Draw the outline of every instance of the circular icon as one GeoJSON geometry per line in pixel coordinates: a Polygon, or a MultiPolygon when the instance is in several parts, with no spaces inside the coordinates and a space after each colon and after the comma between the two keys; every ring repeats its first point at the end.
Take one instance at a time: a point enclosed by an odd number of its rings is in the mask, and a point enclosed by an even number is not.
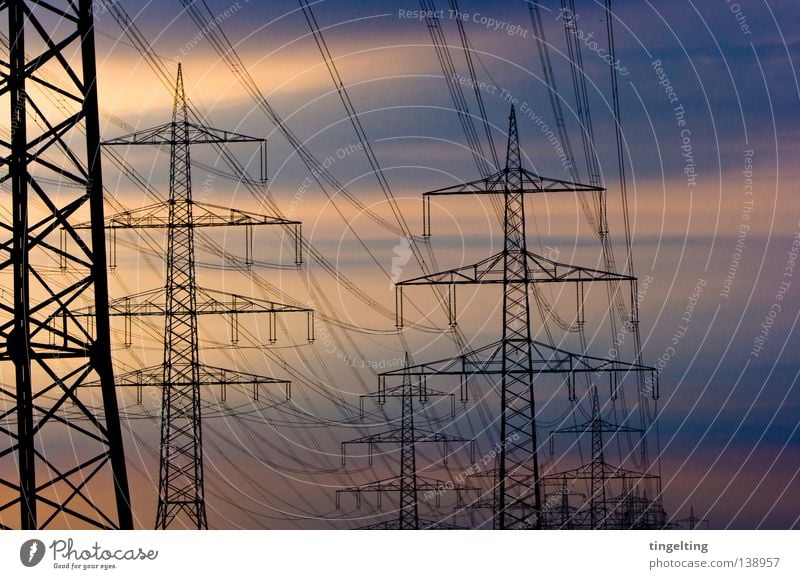
{"type": "Polygon", "coordinates": [[[23,543],[20,549],[20,559],[23,565],[27,567],[33,567],[40,563],[45,554],[45,546],[43,542],[37,539],[30,539],[23,543]]]}

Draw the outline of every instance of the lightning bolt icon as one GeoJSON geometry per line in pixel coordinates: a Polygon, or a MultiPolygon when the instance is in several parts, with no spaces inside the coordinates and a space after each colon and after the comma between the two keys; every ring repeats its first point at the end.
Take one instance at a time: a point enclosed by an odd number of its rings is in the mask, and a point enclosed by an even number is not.
{"type": "Polygon", "coordinates": [[[38,550],[38,544],[34,542],[34,543],[31,544],[29,552],[29,557],[28,562],[30,563],[33,559],[38,550]]]}

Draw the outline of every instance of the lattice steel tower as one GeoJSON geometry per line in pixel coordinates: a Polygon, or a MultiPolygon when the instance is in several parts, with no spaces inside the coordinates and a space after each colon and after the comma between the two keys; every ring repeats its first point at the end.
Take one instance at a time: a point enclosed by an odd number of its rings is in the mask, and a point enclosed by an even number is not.
{"type": "MultiPolygon", "coordinates": [[[[501,252],[472,265],[399,282],[397,286],[398,328],[403,325],[403,288],[415,285],[448,285],[450,325],[456,324],[455,287],[464,284],[495,284],[503,287],[502,335],[499,341],[482,348],[464,353],[455,358],[413,366],[406,370],[412,376],[459,376],[464,380],[476,375],[493,376],[500,391],[499,453],[494,527],[498,529],[541,528],[543,515],[534,394],[534,379],[539,374],[564,374],[566,378],[570,401],[575,399],[574,374],[579,373],[608,374],[617,388],[617,376],[624,373],[655,372],[652,367],[568,352],[534,340],[531,333],[530,285],[540,283],[575,283],[577,296],[577,323],[584,324],[584,282],[635,282],[630,276],[557,262],[529,251],[526,243],[524,195],[532,193],[573,192],[594,192],[605,191],[600,187],[541,177],[522,167],[515,110],[512,105],[509,121],[506,166],[497,173],[479,180],[429,192],[423,195],[424,219],[424,235],[430,235],[430,197],[475,194],[502,195],[504,244],[501,252]]],[[[384,377],[401,375],[399,371],[384,372],[384,377]]]]}
{"type": "Polygon", "coordinates": [[[581,424],[557,429],[550,433],[582,435],[589,434],[591,442],[591,458],[589,462],[574,469],[548,474],[543,481],[544,488],[560,492],[567,490],[562,496],[568,516],[545,517],[545,525],[549,528],[621,529],[640,528],[662,528],[665,523],[659,497],[655,502],[647,500],[647,486],[654,483],[657,488],[660,484],[660,479],[657,475],[629,470],[609,463],[605,455],[607,442],[603,434],[618,435],[630,433],[644,434],[640,428],[612,423],[602,418],[597,385],[593,383],[590,387],[589,395],[591,407],[590,419],[581,424]],[[569,503],[569,496],[580,496],[572,490],[579,481],[588,482],[589,498],[573,509],[569,503]]]}
{"type": "Polygon", "coordinates": [[[289,381],[201,364],[199,352],[198,315],[226,315],[232,318],[232,340],[236,341],[238,314],[269,314],[269,342],[276,340],[276,315],[283,313],[304,313],[308,315],[309,340],[313,339],[313,317],[311,309],[218,291],[203,289],[196,283],[195,228],[246,226],[248,244],[252,244],[252,228],[261,225],[285,226],[295,237],[295,263],[300,264],[300,222],[225,208],[193,200],[192,195],[190,148],[197,144],[255,143],[260,145],[263,178],[265,148],[263,139],[208,127],[190,121],[182,70],[179,64],[175,89],[172,122],[107,141],[103,145],[135,145],[168,146],[170,154],[169,197],[167,202],[117,214],[107,219],[106,228],[115,229],[167,228],[166,278],[164,288],[116,300],[111,303],[111,315],[125,317],[125,342],[130,342],[130,320],[137,316],[164,316],[164,364],[127,373],[119,378],[120,385],[138,388],[159,386],[162,390],[159,490],[156,529],[181,526],[203,529],[208,528],[204,490],[201,402],[201,387],[219,386],[223,402],[229,385],[252,386],[255,399],[260,385],[285,384],[289,381]]]}
{"type": "MultiPolygon", "coordinates": [[[[443,489],[451,489],[455,494],[460,508],[464,492],[480,490],[476,487],[418,476],[416,465],[416,445],[427,443],[437,443],[444,446],[445,465],[447,461],[447,445],[452,443],[463,444],[472,443],[467,439],[421,428],[414,423],[414,399],[418,400],[422,406],[427,404],[430,398],[451,398],[451,418],[455,417],[455,400],[452,394],[430,389],[422,380],[414,383],[409,373],[405,373],[403,381],[399,386],[387,389],[384,382],[380,379],[378,392],[361,397],[362,413],[364,399],[377,399],[379,404],[385,404],[387,398],[396,398],[401,400],[401,419],[399,428],[359,438],[342,443],[342,462],[344,466],[347,445],[367,445],[371,465],[373,448],[377,445],[398,445],[400,449],[400,472],[398,477],[336,491],[336,504],[339,508],[341,494],[355,494],[359,506],[362,493],[377,494],[379,507],[382,494],[399,494],[399,509],[396,517],[362,528],[371,529],[387,529],[404,530],[453,528],[441,522],[419,518],[419,492],[434,493],[438,503],[443,489]]],[[[407,355],[405,367],[409,367],[407,355]]]]}
{"type": "Polygon", "coordinates": [[[695,515],[695,511],[693,506],[690,506],[690,511],[688,516],[684,518],[672,521],[671,529],[672,528],[691,530],[704,529],[708,530],[710,525],[709,520],[695,515]]]}
{"type": "Polygon", "coordinates": [[[30,529],[51,527],[132,528],[132,517],[111,357],[97,89],[92,0],[38,2],[7,0],[0,2],[0,13],[7,23],[9,55],[0,59],[0,96],[8,101],[10,137],[0,136],[0,182],[11,182],[10,210],[0,220],[0,271],[13,281],[12,297],[0,300],[0,369],[13,365],[14,386],[0,385],[0,527],[30,529]],[[97,312],[94,327],[74,312],[89,305],[97,312]],[[65,101],[75,108],[72,114],[53,106],[52,101],[65,101]],[[67,265],[68,279],[54,274],[59,263],[67,265]],[[81,235],[74,226],[89,219],[90,228],[81,235]],[[64,81],[60,86],[46,80],[49,75],[64,81]]]}

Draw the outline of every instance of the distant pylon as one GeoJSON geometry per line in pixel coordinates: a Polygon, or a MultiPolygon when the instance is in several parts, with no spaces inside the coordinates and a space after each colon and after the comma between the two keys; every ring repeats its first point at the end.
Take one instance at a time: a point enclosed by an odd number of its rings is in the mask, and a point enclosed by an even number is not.
{"type": "Polygon", "coordinates": [[[709,523],[708,519],[702,518],[695,515],[693,504],[690,508],[690,512],[688,517],[674,521],[678,528],[685,528],[688,530],[694,530],[702,528],[709,529],[709,523]]]}
{"type": "MultiPolygon", "coordinates": [[[[504,242],[502,251],[476,264],[402,281],[397,284],[397,326],[403,326],[403,288],[414,285],[448,285],[450,324],[456,324],[455,287],[464,284],[497,284],[503,287],[502,338],[497,342],[454,358],[410,367],[411,376],[455,375],[465,380],[474,375],[490,375],[499,380],[500,400],[500,431],[495,525],[496,529],[541,528],[543,512],[541,481],[539,467],[533,378],[538,374],[565,374],[570,400],[575,398],[574,373],[608,374],[616,388],[619,374],[642,372],[656,373],[655,369],[638,364],[568,352],[532,339],[529,294],[531,283],[574,283],[576,287],[578,324],[583,324],[584,284],[590,282],[634,282],[634,277],[554,261],[528,251],[526,242],[524,196],[531,193],[604,191],[601,187],[541,177],[522,167],[515,108],[511,106],[505,168],[486,178],[424,193],[424,235],[430,235],[430,197],[435,196],[474,194],[502,194],[504,207],[504,242]]],[[[400,375],[398,371],[389,371],[383,377],[400,375]]]]}
{"type": "Polygon", "coordinates": [[[14,386],[0,385],[0,528],[18,527],[25,530],[53,527],[132,528],[133,523],[111,356],[96,67],[92,0],[0,1],[0,15],[7,17],[9,54],[0,58],[0,96],[8,96],[10,140],[1,139],[0,182],[11,181],[9,220],[0,223],[7,236],[0,240],[0,273],[13,281],[13,295],[0,301],[0,362],[13,364],[14,386]],[[75,312],[86,306],[95,310],[94,326],[75,312]],[[80,235],[75,224],[88,219],[87,232],[80,235]],[[58,276],[58,263],[71,277],[58,276]],[[72,110],[52,106],[52,102],[63,102],[72,110]],[[45,78],[64,80],[58,86],[45,78]],[[69,448],[57,447],[68,441],[69,448]]]}
{"type": "Polygon", "coordinates": [[[161,145],[170,147],[169,201],[164,203],[114,215],[106,220],[106,228],[115,229],[167,228],[166,277],[165,288],[115,300],[110,305],[111,315],[126,317],[126,341],[130,330],[129,318],[139,316],[164,316],[164,364],[127,373],[118,379],[119,385],[140,388],[156,386],[162,389],[159,492],[156,522],[156,529],[180,526],[208,529],[204,489],[201,400],[201,386],[219,386],[223,402],[228,385],[251,386],[256,400],[259,386],[281,384],[288,386],[289,381],[200,364],[199,355],[198,315],[229,315],[232,320],[232,341],[236,342],[237,316],[241,314],[269,314],[269,343],[276,341],[275,315],[285,313],[305,313],[308,317],[308,339],[313,340],[313,312],[307,308],[200,288],[196,281],[194,230],[201,227],[248,227],[248,243],[252,243],[251,227],[263,225],[280,225],[295,233],[295,262],[300,264],[299,222],[229,209],[192,200],[190,148],[196,144],[257,143],[262,147],[265,140],[190,122],[181,65],[178,65],[172,119],[170,123],[107,141],[103,145],[161,145]]]}
{"type": "MultiPolygon", "coordinates": [[[[581,435],[589,432],[591,439],[591,459],[589,463],[570,471],[552,473],[545,478],[545,485],[555,486],[560,485],[560,489],[568,489],[579,480],[589,480],[589,492],[588,507],[578,511],[570,517],[571,524],[593,529],[601,529],[627,527],[621,520],[622,515],[621,510],[626,498],[636,498],[636,488],[626,488],[620,497],[611,497],[607,485],[610,479],[636,482],[658,482],[658,478],[654,475],[630,471],[609,465],[605,458],[605,445],[603,434],[608,433],[616,435],[627,433],[643,433],[639,428],[613,424],[602,418],[597,389],[597,385],[593,383],[590,387],[591,414],[589,420],[579,425],[557,429],[551,433],[581,435]]],[[[642,521],[630,521],[629,525],[646,524],[642,521]]],[[[555,525],[560,527],[560,523],[549,522],[548,526],[555,525]]],[[[568,496],[563,499],[568,502],[568,496]]]]}
{"type": "MultiPolygon", "coordinates": [[[[361,493],[376,493],[379,501],[383,493],[399,494],[399,510],[396,518],[371,525],[365,528],[382,529],[412,530],[423,528],[432,529],[451,528],[448,524],[419,518],[419,492],[431,493],[439,501],[441,494],[450,491],[454,492],[459,508],[462,502],[462,495],[471,490],[478,491],[476,487],[418,476],[416,465],[416,446],[421,443],[438,443],[444,445],[446,458],[448,443],[470,443],[468,439],[425,430],[414,425],[414,398],[418,399],[421,404],[426,404],[431,397],[451,397],[451,417],[455,412],[455,403],[453,394],[428,389],[424,383],[414,384],[410,375],[406,374],[401,385],[387,390],[381,380],[378,393],[362,396],[362,400],[368,398],[376,398],[381,405],[389,398],[400,398],[402,408],[400,428],[342,443],[342,460],[344,465],[346,445],[367,444],[371,463],[373,445],[394,444],[400,446],[400,472],[399,477],[356,487],[341,489],[336,492],[337,509],[340,501],[340,493],[355,494],[359,507],[361,493]]],[[[408,354],[404,366],[408,368],[408,354]]]]}

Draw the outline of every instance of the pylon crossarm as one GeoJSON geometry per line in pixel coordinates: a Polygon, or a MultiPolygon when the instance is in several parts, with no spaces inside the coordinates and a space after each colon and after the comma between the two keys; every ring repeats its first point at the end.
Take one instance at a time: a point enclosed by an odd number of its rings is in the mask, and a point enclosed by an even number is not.
{"type": "MultiPolygon", "coordinates": [[[[221,144],[233,142],[244,143],[252,142],[257,143],[267,142],[265,139],[233,132],[198,125],[188,122],[188,137],[185,143],[183,139],[178,140],[176,144],[221,144]]],[[[162,145],[168,146],[176,143],[173,131],[173,124],[172,122],[107,140],[101,143],[106,146],[153,145],[157,146],[162,145]]]]}
{"type": "MultiPolygon", "coordinates": [[[[301,226],[301,222],[278,217],[249,212],[202,202],[192,201],[193,210],[192,227],[218,227],[241,226],[283,225],[301,226]]],[[[169,205],[166,201],[122,212],[107,217],[105,223],[106,229],[146,229],[169,228],[169,205]]],[[[90,229],[90,223],[79,223],[73,229],[90,229]]]]}
{"type": "Polygon", "coordinates": [[[636,277],[570,264],[557,262],[548,258],[527,251],[528,277],[531,282],[578,282],[601,281],[634,281],[636,277]]]}
{"type": "Polygon", "coordinates": [[[454,436],[424,430],[420,428],[415,428],[414,438],[410,438],[404,437],[400,429],[378,433],[342,442],[342,445],[363,444],[379,444],[383,443],[404,444],[412,444],[429,442],[433,443],[438,442],[461,442],[463,443],[472,442],[472,440],[464,437],[454,436]]]}
{"type": "MultiPolygon", "coordinates": [[[[475,491],[481,491],[479,487],[437,479],[434,479],[417,476],[417,492],[436,492],[440,493],[450,491],[462,492],[475,491]]],[[[342,493],[346,494],[367,493],[400,492],[402,485],[400,478],[396,477],[373,482],[362,485],[348,487],[337,490],[337,494],[342,493]]]]}
{"type": "MultiPolygon", "coordinates": [[[[494,499],[490,498],[488,499],[483,499],[475,501],[466,506],[466,508],[471,509],[495,509],[495,503],[494,499]]],[[[507,507],[507,509],[523,510],[529,507],[523,502],[514,502],[507,507]]]]}
{"type": "MultiPolygon", "coordinates": [[[[150,290],[129,296],[115,299],[110,302],[110,315],[165,315],[166,304],[165,303],[165,291],[162,287],[154,290],[150,290]]],[[[86,315],[92,315],[92,311],[86,315]]]]}
{"type": "Polygon", "coordinates": [[[146,144],[148,145],[167,144],[171,140],[172,130],[172,123],[166,123],[161,125],[123,135],[115,138],[103,141],[101,144],[105,146],[125,146],[146,144]]]}
{"type": "Polygon", "coordinates": [[[203,209],[206,213],[195,213],[194,216],[195,223],[201,226],[207,223],[211,225],[301,225],[301,221],[294,220],[235,209],[209,203],[193,201],[194,206],[203,209]]]}
{"type": "MultiPolygon", "coordinates": [[[[444,285],[474,283],[483,283],[484,278],[493,279],[498,276],[502,283],[503,263],[503,253],[498,253],[475,264],[400,281],[395,285],[399,286],[422,285],[444,285]]],[[[492,283],[490,280],[484,283],[492,283]]]]}
{"type": "Polygon", "coordinates": [[[602,419],[591,419],[583,423],[570,427],[560,428],[551,432],[551,434],[578,433],[590,432],[592,431],[606,433],[640,433],[644,431],[640,428],[623,425],[614,424],[602,419]]]}
{"type": "Polygon", "coordinates": [[[468,474],[467,478],[497,478],[497,472],[495,468],[491,468],[493,469],[486,470],[472,474],[468,474]]]}
{"type": "Polygon", "coordinates": [[[506,168],[488,177],[423,193],[423,196],[457,195],[470,194],[502,194],[508,192],[508,184],[512,172],[516,173],[512,178],[521,179],[521,186],[514,186],[514,192],[531,193],[564,192],[580,192],[605,191],[603,187],[544,177],[522,168],[510,169],[506,168]]]}
{"type": "MultiPolygon", "coordinates": [[[[269,385],[274,384],[289,385],[292,381],[257,375],[234,370],[201,365],[199,368],[200,386],[234,385],[269,385]]],[[[158,366],[133,371],[120,375],[117,381],[117,386],[148,386],[163,387],[163,366],[158,366]]],[[[188,385],[173,381],[171,385],[175,386],[188,385]]]]}
{"type": "Polygon", "coordinates": [[[197,314],[234,313],[305,313],[310,314],[314,310],[304,307],[291,305],[279,302],[250,297],[223,291],[198,288],[197,292],[198,298],[206,297],[204,302],[198,299],[197,314]]]}
{"type": "MultiPolygon", "coordinates": [[[[565,480],[591,480],[592,476],[592,463],[587,463],[576,468],[549,474],[542,477],[542,484],[546,486],[549,485],[555,485],[562,486],[565,480]]],[[[658,475],[635,471],[612,465],[607,463],[603,463],[604,471],[604,477],[606,480],[617,479],[625,479],[632,483],[660,479],[658,475]]]]}
{"type": "Polygon", "coordinates": [[[291,380],[274,378],[235,370],[205,365],[200,365],[200,385],[216,386],[225,385],[255,386],[260,385],[282,385],[286,388],[287,398],[290,398],[291,390],[291,380]]]}
{"type": "Polygon", "coordinates": [[[418,490],[423,491],[437,491],[441,492],[442,489],[454,490],[458,492],[482,491],[480,487],[473,485],[461,483],[456,483],[451,480],[447,481],[439,479],[435,479],[422,476],[418,476],[417,479],[418,490]]]}
{"type": "MultiPolygon", "coordinates": [[[[419,519],[418,524],[418,528],[422,530],[462,530],[466,528],[460,526],[441,522],[424,519],[419,519]]],[[[368,525],[358,527],[357,530],[400,530],[401,526],[399,520],[392,519],[368,525]]]]}
{"type": "MultiPolygon", "coordinates": [[[[291,398],[291,381],[277,378],[264,376],[246,372],[201,364],[198,368],[198,386],[230,386],[253,387],[275,385],[280,385],[284,387],[287,399],[291,398]]],[[[163,388],[164,365],[157,365],[124,373],[117,376],[116,387],[135,387],[139,388],[150,387],[163,388]]],[[[174,387],[191,386],[191,382],[181,382],[173,379],[170,385],[174,387]]],[[[97,387],[100,383],[94,382],[86,382],[84,387],[97,387]]]]}
{"type": "Polygon", "coordinates": [[[189,139],[192,144],[199,143],[211,144],[237,142],[238,143],[266,143],[266,139],[226,130],[218,129],[208,126],[198,125],[191,122],[188,123],[189,131],[189,139]]]}
{"type": "MultiPolygon", "coordinates": [[[[530,283],[613,281],[634,281],[634,277],[621,274],[554,261],[528,251],[527,256],[527,279],[521,280],[530,283]]],[[[504,284],[504,253],[500,252],[475,264],[397,282],[397,286],[424,285],[491,284],[504,284]]]]}
{"type": "MultiPolygon", "coordinates": [[[[198,315],[288,313],[301,313],[312,314],[313,309],[226,292],[201,288],[197,288],[198,301],[194,312],[198,315]]],[[[159,288],[116,299],[110,302],[110,316],[166,316],[167,307],[164,289],[159,288]]],[[[93,309],[81,309],[74,314],[78,317],[95,316],[93,309]]],[[[189,313],[172,309],[171,313],[189,313]]]]}
{"type": "Polygon", "coordinates": [[[544,343],[532,340],[531,345],[534,356],[531,361],[531,368],[503,368],[502,349],[503,343],[499,341],[456,357],[420,364],[381,373],[381,377],[410,375],[415,376],[450,375],[457,376],[514,374],[573,373],[584,373],[588,372],[607,373],[649,372],[657,375],[657,368],[634,363],[573,353],[544,343]]]}
{"type": "Polygon", "coordinates": [[[406,392],[410,392],[411,395],[419,399],[452,397],[454,394],[450,392],[446,392],[417,385],[412,386],[404,390],[404,385],[400,385],[376,392],[360,396],[366,399],[375,398],[379,399],[386,398],[401,398],[407,395],[406,392]]]}

